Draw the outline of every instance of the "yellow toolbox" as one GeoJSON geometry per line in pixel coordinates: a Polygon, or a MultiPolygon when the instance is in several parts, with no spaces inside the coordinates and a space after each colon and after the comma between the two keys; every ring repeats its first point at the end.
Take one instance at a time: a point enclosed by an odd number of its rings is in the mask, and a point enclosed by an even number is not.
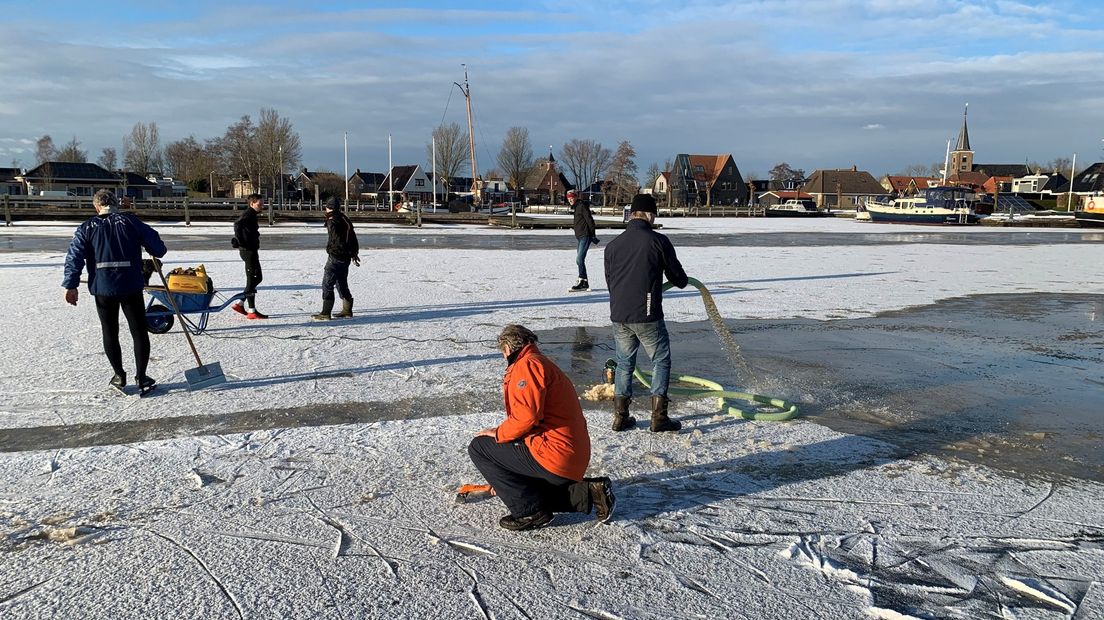
{"type": "Polygon", "coordinates": [[[210,292],[208,284],[209,280],[205,270],[205,266],[201,264],[197,267],[193,268],[174,268],[167,276],[168,290],[175,293],[195,293],[204,294],[210,292]]]}

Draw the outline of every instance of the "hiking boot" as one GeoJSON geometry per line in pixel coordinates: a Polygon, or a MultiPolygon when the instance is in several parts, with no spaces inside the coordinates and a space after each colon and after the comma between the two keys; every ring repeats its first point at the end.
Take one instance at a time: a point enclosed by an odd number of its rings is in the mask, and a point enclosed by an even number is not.
{"type": "Polygon", "coordinates": [[[247,315],[248,313],[240,302],[234,303],[231,307],[232,310],[238,313],[243,315],[247,315]]]}
{"type": "Polygon", "coordinates": [[[512,531],[520,531],[539,528],[548,525],[553,519],[554,515],[550,512],[542,510],[526,517],[522,517],[518,518],[508,514],[500,519],[499,523],[502,528],[512,531]]]}
{"type": "Polygon", "coordinates": [[[253,309],[246,315],[248,319],[252,320],[263,319],[269,319],[268,315],[263,314],[259,310],[253,309]]]}
{"type": "Polygon", "coordinates": [[[636,419],[628,414],[628,409],[632,399],[622,396],[615,396],[614,401],[614,415],[613,419],[612,430],[617,431],[627,430],[635,427],[636,423],[636,419]]]}
{"type": "Polygon", "coordinates": [[[596,517],[599,522],[606,522],[612,517],[615,507],[616,499],[612,489],[611,480],[607,477],[602,477],[585,479],[588,483],[590,494],[591,504],[594,508],[596,517]]]}
{"type": "Polygon", "coordinates": [[[315,320],[331,320],[332,316],[331,315],[332,309],[334,305],[334,299],[324,299],[322,310],[318,313],[311,316],[315,320]]]}
{"type": "Polygon", "coordinates": [[[652,395],[652,408],[650,430],[653,432],[662,432],[677,431],[681,429],[681,423],[675,420],[671,420],[668,415],[668,410],[669,400],[666,396],[652,395]]]}
{"type": "Polygon", "coordinates": [[[589,285],[587,279],[580,278],[574,286],[569,289],[569,292],[584,292],[589,290],[589,285]]]}
{"type": "Polygon", "coordinates": [[[353,298],[342,299],[342,310],[332,315],[332,318],[351,318],[353,315],[352,311],[353,305],[353,298]]]}

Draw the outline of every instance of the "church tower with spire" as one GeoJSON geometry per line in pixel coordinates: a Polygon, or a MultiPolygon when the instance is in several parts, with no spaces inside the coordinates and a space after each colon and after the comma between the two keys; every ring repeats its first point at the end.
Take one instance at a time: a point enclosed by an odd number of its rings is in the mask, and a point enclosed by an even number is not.
{"type": "Polygon", "coordinates": [[[966,172],[971,172],[973,169],[973,164],[974,152],[971,148],[969,139],[967,123],[968,102],[964,111],[963,122],[955,148],[950,154],[950,167],[949,176],[953,177],[966,172]]]}

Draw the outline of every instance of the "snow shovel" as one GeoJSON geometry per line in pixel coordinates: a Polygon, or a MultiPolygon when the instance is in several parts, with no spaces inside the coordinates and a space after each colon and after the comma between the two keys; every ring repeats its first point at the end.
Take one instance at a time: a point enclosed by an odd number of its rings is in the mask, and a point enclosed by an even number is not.
{"type": "Polygon", "coordinates": [[[455,503],[459,504],[475,502],[495,496],[497,494],[490,485],[482,484],[463,484],[458,488],[455,503]]]}
{"type": "Polygon", "coordinates": [[[204,365],[201,360],[188,329],[187,324],[178,308],[173,295],[170,291],[159,259],[153,256],[153,263],[166,291],[166,296],[175,313],[197,363],[197,368],[185,370],[185,377],[190,390],[200,389],[224,383],[226,379],[219,362],[214,362],[204,365]]]}

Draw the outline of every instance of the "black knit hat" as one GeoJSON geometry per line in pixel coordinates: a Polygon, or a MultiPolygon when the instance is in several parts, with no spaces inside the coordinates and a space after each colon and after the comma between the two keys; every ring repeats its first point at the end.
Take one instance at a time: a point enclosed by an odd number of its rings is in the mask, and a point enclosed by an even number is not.
{"type": "Polygon", "coordinates": [[[656,202],[653,196],[649,194],[638,194],[633,197],[630,210],[633,212],[657,213],[657,207],[656,202]]]}
{"type": "Polygon", "coordinates": [[[332,210],[340,210],[341,204],[341,200],[338,196],[334,196],[327,199],[324,204],[325,209],[332,210]]]}

